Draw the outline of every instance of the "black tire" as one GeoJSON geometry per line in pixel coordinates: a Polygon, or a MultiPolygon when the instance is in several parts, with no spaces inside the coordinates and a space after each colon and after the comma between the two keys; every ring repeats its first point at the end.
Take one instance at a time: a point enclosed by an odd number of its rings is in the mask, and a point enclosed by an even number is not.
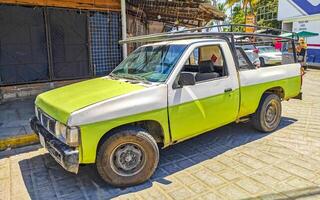
{"type": "Polygon", "coordinates": [[[101,144],[98,150],[96,162],[97,170],[103,180],[112,185],[121,187],[135,185],[144,182],[150,178],[154,172],[159,162],[159,150],[156,142],[152,136],[144,129],[137,127],[125,127],[118,130],[114,133],[101,144]]]}
{"type": "Polygon", "coordinates": [[[277,129],[279,125],[281,118],[281,114],[282,110],[281,101],[280,97],[275,94],[267,93],[263,95],[261,99],[257,110],[253,115],[251,120],[254,127],[258,130],[266,133],[271,132],[277,129]]]}

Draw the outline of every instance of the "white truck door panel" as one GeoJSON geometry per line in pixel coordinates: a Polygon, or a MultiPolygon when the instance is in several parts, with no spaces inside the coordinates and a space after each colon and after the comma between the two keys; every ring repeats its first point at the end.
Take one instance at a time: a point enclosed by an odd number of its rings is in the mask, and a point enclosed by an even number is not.
{"type": "Polygon", "coordinates": [[[180,72],[191,51],[198,47],[206,45],[219,45],[223,53],[229,75],[199,82],[193,85],[175,89],[168,85],[168,105],[170,126],[172,138],[173,141],[184,139],[192,136],[215,128],[231,122],[235,120],[237,116],[239,107],[239,92],[238,79],[236,70],[232,55],[227,44],[224,42],[209,42],[205,43],[198,43],[190,47],[181,60],[178,64],[175,73],[178,69],[180,72]]]}

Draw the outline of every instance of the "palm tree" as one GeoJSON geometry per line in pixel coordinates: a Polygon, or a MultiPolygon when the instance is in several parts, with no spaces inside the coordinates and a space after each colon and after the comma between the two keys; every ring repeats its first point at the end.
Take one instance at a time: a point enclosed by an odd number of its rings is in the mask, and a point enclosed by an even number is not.
{"type": "MultiPolygon", "coordinates": [[[[230,7],[231,7],[231,11],[232,10],[232,6],[236,4],[240,4],[240,8],[244,9],[244,16],[245,24],[246,22],[248,11],[247,9],[249,5],[250,10],[250,14],[253,15],[254,15],[254,9],[259,1],[260,0],[226,0],[226,5],[230,7]]],[[[256,25],[256,22],[255,23],[256,25]]]]}
{"type": "Polygon", "coordinates": [[[222,12],[225,13],[226,13],[227,7],[226,9],[226,4],[224,3],[217,3],[217,9],[222,12]]]}
{"type": "Polygon", "coordinates": [[[254,14],[254,8],[257,4],[260,1],[258,0],[226,0],[226,5],[230,7],[231,7],[236,4],[239,3],[240,3],[242,8],[244,8],[245,12],[245,17],[247,14],[247,9],[248,5],[250,9],[250,14],[254,14]]]}

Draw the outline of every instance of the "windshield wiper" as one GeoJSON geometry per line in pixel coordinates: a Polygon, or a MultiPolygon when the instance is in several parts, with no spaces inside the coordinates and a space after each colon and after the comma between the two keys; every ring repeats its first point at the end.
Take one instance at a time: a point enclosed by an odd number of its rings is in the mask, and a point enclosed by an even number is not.
{"type": "Polygon", "coordinates": [[[139,76],[128,74],[117,74],[116,77],[120,78],[124,78],[126,79],[140,81],[144,83],[151,83],[144,77],[139,76]]]}
{"type": "Polygon", "coordinates": [[[119,79],[119,78],[110,73],[108,76],[109,76],[113,79],[115,80],[119,79]]]}

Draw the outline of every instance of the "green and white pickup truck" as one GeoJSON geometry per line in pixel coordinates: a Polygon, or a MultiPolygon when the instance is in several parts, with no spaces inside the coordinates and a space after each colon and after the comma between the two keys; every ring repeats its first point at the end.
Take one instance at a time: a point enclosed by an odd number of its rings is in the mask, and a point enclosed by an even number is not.
{"type": "Polygon", "coordinates": [[[217,38],[212,39],[188,39],[167,41],[144,45],[133,52],[117,67],[108,76],[96,78],[59,88],[40,94],[35,101],[35,117],[31,119],[31,125],[33,129],[39,136],[41,143],[62,167],[71,172],[78,173],[79,164],[96,163],[98,172],[105,181],[115,186],[126,186],[141,183],[149,179],[156,169],[159,159],[159,148],[164,148],[174,144],[230,123],[250,119],[255,128],[263,132],[270,132],[276,130],[281,118],[281,101],[296,97],[300,94],[302,79],[300,63],[289,64],[256,69],[250,62],[241,48],[232,48],[229,41],[217,38]]]}

